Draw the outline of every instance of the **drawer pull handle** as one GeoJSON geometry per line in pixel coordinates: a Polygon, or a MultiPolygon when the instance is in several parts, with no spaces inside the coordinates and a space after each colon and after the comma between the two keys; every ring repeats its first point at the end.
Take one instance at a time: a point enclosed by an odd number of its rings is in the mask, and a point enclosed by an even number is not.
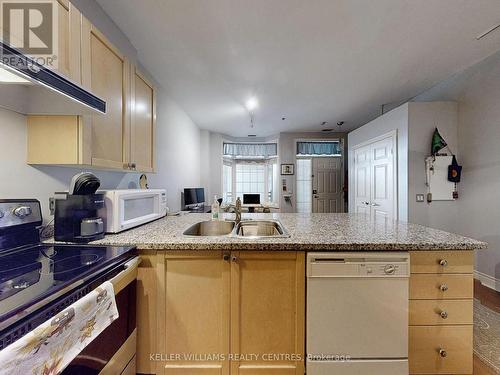
{"type": "Polygon", "coordinates": [[[448,286],[445,284],[441,284],[439,288],[442,292],[444,292],[448,290],[448,286]]]}
{"type": "Polygon", "coordinates": [[[447,352],[443,349],[439,349],[439,355],[443,358],[447,357],[447,352]]]}
{"type": "Polygon", "coordinates": [[[448,265],[448,261],[445,259],[441,259],[439,262],[440,265],[444,267],[446,267],[448,265]]]}
{"type": "Polygon", "coordinates": [[[447,319],[448,315],[449,314],[445,311],[441,311],[440,314],[441,318],[443,319],[447,319]]]}

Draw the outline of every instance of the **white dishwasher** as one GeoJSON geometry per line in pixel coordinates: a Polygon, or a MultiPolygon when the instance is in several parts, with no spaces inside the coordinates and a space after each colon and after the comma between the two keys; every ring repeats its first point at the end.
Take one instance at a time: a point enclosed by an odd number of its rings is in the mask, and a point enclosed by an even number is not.
{"type": "Polygon", "coordinates": [[[307,298],[306,329],[307,375],[408,375],[408,304],[409,254],[404,252],[353,252],[349,253],[309,253],[307,260],[307,298]]]}

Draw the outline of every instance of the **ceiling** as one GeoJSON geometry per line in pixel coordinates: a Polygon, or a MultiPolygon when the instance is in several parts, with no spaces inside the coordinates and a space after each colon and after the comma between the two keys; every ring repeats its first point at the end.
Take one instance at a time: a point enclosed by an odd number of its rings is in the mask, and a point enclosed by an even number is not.
{"type": "Polygon", "coordinates": [[[142,64],[200,127],[234,136],[253,134],[264,136],[284,131],[316,131],[326,127],[335,129],[337,121],[345,121],[344,131],[352,130],[380,114],[381,105],[406,100],[494,53],[500,49],[500,29],[477,41],[477,36],[500,22],[500,1],[493,0],[250,0],[96,0],[127,36],[136,48],[142,64]],[[258,97],[259,107],[254,111],[255,127],[250,129],[250,117],[243,104],[250,96],[258,97]]]}

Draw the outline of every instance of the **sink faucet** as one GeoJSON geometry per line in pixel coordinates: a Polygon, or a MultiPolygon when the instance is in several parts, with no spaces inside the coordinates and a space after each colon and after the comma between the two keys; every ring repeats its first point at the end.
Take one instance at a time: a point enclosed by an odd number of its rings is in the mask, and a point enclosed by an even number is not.
{"type": "Polygon", "coordinates": [[[236,201],[235,208],[235,224],[237,225],[240,223],[241,219],[241,209],[242,211],[241,203],[242,205],[241,200],[239,196],[236,201]]]}

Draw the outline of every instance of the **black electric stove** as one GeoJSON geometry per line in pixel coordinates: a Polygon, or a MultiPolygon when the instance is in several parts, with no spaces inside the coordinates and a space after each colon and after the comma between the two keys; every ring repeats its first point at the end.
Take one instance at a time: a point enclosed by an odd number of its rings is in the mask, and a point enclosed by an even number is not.
{"type": "Polygon", "coordinates": [[[40,242],[39,227],[42,223],[40,204],[37,200],[0,200],[0,349],[15,341],[89,292],[102,283],[122,271],[126,262],[137,255],[135,247],[122,247],[67,244],[45,244],[40,242]]]}

